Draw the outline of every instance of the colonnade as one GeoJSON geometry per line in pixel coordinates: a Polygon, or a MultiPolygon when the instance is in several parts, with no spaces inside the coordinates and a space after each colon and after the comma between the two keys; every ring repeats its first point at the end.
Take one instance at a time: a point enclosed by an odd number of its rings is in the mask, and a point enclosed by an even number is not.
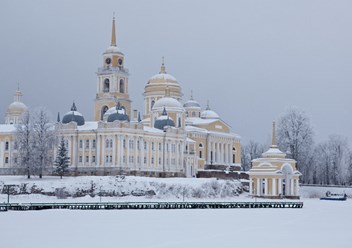
{"type": "Polygon", "coordinates": [[[299,178],[290,178],[274,177],[264,178],[258,177],[254,178],[252,176],[249,180],[249,189],[250,195],[261,196],[299,196],[299,178]]]}
{"type": "Polygon", "coordinates": [[[237,151],[233,151],[233,147],[232,143],[222,142],[213,141],[209,140],[207,146],[207,164],[225,164],[227,165],[236,163],[233,160],[233,154],[237,151]]]}

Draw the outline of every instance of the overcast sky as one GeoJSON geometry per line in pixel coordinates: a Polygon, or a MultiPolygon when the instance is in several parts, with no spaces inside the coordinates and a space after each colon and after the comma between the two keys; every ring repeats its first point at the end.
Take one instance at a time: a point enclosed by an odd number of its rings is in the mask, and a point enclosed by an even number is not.
{"type": "Polygon", "coordinates": [[[182,87],[185,100],[189,99],[191,89],[196,99],[205,107],[208,98],[211,106],[245,141],[252,139],[265,143],[270,135],[272,119],[278,119],[290,105],[299,107],[307,113],[315,130],[317,141],[323,141],[331,134],[340,134],[352,139],[352,1],[310,0],[284,1],[280,0],[204,1],[177,0],[121,1],[58,1],[34,0],[30,1],[0,0],[0,115],[2,124],[7,106],[11,104],[18,82],[24,95],[23,100],[29,107],[44,106],[56,117],[58,110],[62,115],[70,109],[73,99],[86,120],[93,120],[94,99],[96,90],[96,70],[102,63],[102,53],[110,44],[112,14],[116,13],[118,46],[126,56],[126,66],[130,71],[129,91],[134,107],[142,111],[144,86],[150,77],[160,71],[161,56],[165,56],[167,72],[176,77],[182,87]]]}

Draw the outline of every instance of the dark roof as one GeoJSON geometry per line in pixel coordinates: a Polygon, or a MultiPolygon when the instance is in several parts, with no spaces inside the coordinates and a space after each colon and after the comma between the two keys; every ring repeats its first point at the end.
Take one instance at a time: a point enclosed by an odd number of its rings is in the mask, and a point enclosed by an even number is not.
{"type": "Polygon", "coordinates": [[[118,103],[116,107],[116,112],[113,113],[108,116],[107,121],[107,122],[122,121],[129,121],[129,117],[126,113],[124,108],[121,106],[119,102],[118,103]]]}
{"type": "Polygon", "coordinates": [[[81,126],[85,124],[85,120],[83,116],[77,110],[77,108],[74,101],[70,112],[66,113],[62,119],[62,123],[66,124],[72,122],[76,122],[78,126],[81,126]]]}

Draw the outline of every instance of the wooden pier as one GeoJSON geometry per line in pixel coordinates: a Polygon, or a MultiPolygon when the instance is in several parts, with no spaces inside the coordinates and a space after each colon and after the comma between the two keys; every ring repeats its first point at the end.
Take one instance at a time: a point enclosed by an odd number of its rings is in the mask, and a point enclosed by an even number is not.
{"type": "Polygon", "coordinates": [[[248,209],[259,208],[303,208],[303,202],[100,202],[98,203],[20,203],[0,204],[0,211],[6,211],[10,210],[19,211],[35,210],[56,209],[90,210],[121,210],[154,209],[227,209],[244,208],[248,209]]]}

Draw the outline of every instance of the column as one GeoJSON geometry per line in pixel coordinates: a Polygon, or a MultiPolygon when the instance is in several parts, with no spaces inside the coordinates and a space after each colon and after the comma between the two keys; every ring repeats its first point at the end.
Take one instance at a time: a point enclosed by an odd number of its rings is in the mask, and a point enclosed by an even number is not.
{"type": "Polygon", "coordinates": [[[296,184],[294,185],[296,186],[295,189],[296,187],[295,194],[297,196],[299,196],[299,180],[297,179],[295,179],[296,184]]]}
{"type": "Polygon", "coordinates": [[[210,160],[211,160],[210,156],[211,146],[210,138],[208,138],[207,147],[206,146],[207,152],[207,159],[206,163],[209,164],[210,164],[210,160]]]}
{"type": "Polygon", "coordinates": [[[127,148],[126,159],[126,163],[128,168],[129,166],[129,162],[130,162],[129,158],[130,154],[130,139],[129,137],[125,139],[127,140],[125,142],[127,143],[125,143],[127,148]]]}
{"type": "Polygon", "coordinates": [[[260,196],[261,194],[261,179],[259,178],[257,178],[257,196],[260,196]]]}
{"type": "Polygon", "coordinates": [[[277,195],[276,190],[276,178],[272,178],[272,190],[271,191],[273,196],[276,196],[277,195]]]}
{"type": "Polygon", "coordinates": [[[106,145],[105,138],[102,134],[101,138],[102,150],[102,162],[103,160],[102,165],[104,165],[105,167],[106,162],[106,158],[105,149],[106,145]]]}
{"type": "Polygon", "coordinates": [[[215,153],[216,155],[215,150],[215,142],[212,142],[212,151],[211,149],[212,153],[212,158],[211,159],[212,161],[210,162],[215,163],[215,153]]]}
{"type": "Polygon", "coordinates": [[[290,191],[290,195],[294,195],[294,180],[292,177],[290,180],[290,186],[291,184],[290,191]]]}
{"type": "Polygon", "coordinates": [[[265,185],[264,191],[264,195],[268,195],[268,178],[265,178],[264,181],[264,187],[265,185]]]}
{"type": "Polygon", "coordinates": [[[252,186],[253,182],[251,177],[250,176],[249,183],[249,195],[252,195],[253,193],[253,184],[252,186]]]}
{"type": "Polygon", "coordinates": [[[220,161],[220,143],[217,143],[217,157],[216,155],[217,159],[217,162],[219,165],[220,161]]]}
{"type": "Polygon", "coordinates": [[[116,164],[116,135],[113,135],[113,140],[112,155],[112,165],[115,166],[116,164]]]}
{"type": "Polygon", "coordinates": [[[281,195],[282,195],[283,191],[282,193],[282,180],[280,177],[278,180],[278,194],[281,195]]]}
{"type": "Polygon", "coordinates": [[[137,167],[138,166],[136,166],[138,162],[138,137],[137,139],[134,135],[134,168],[136,171],[137,167]]]}

